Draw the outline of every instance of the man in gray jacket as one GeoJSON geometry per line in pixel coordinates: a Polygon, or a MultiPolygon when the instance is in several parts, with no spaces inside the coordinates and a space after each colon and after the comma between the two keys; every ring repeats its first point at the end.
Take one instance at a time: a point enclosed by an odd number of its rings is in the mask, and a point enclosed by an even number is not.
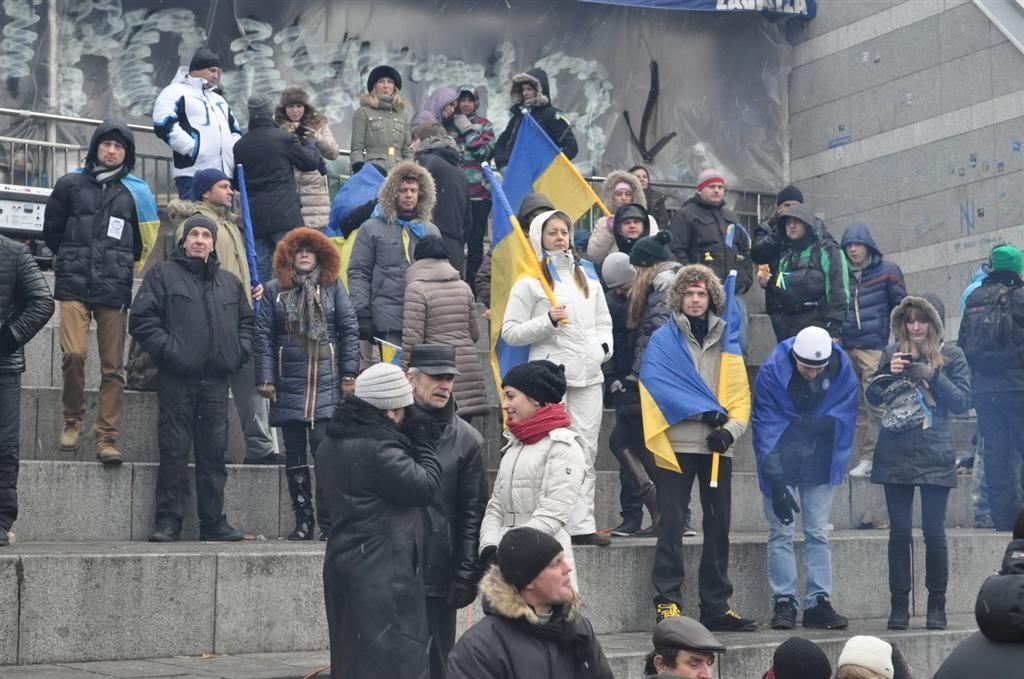
{"type": "Polygon", "coordinates": [[[435,185],[429,171],[412,161],[402,161],[389,172],[378,194],[378,202],[369,219],[359,228],[348,265],[349,294],[359,321],[360,340],[369,340],[375,337],[400,346],[402,342],[403,314],[406,269],[412,261],[416,244],[425,236],[442,236],[431,220],[436,199],[435,185]]]}

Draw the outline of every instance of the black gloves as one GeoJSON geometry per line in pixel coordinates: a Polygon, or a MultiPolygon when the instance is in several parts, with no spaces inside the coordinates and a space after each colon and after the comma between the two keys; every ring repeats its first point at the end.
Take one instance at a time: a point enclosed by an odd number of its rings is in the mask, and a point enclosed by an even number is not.
{"type": "Polygon", "coordinates": [[[403,434],[405,434],[414,445],[419,444],[423,444],[434,449],[443,434],[444,429],[439,422],[432,418],[423,416],[417,417],[405,417],[400,427],[403,434]]]}
{"type": "Polygon", "coordinates": [[[789,491],[788,487],[783,483],[772,483],[772,500],[773,510],[780,522],[784,525],[790,525],[794,520],[794,512],[800,513],[799,505],[789,491]]]}
{"type": "Polygon", "coordinates": [[[358,322],[359,340],[372,340],[373,336],[372,316],[370,312],[368,311],[360,311],[357,316],[358,322]]]}
{"type": "Polygon", "coordinates": [[[475,600],[477,593],[477,587],[461,578],[454,576],[449,585],[449,592],[447,598],[447,604],[448,608],[456,610],[471,605],[475,600]]]}
{"type": "Polygon", "coordinates": [[[491,545],[486,547],[481,551],[479,559],[480,566],[482,571],[486,572],[496,560],[497,556],[497,546],[491,545]]]}
{"type": "Polygon", "coordinates": [[[935,369],[927,364],[919,362],[912,362],[903,368],[903,375],[911,379],[929,381],[934,377],[935,369]]]}
{"type": "Polygon", "coordinates": [[[706,442],[710,450],[717,453],[725,453],[734,441],[732,434],[728,431],[724,429],[719,429],[706,436],[706,442]]]}
{"type": "Polygon", "coordinates": [[[712,427],[717,428],[723,426],[728,420],[728,416],[727,412],[711,411],[707,411],[702,414],[701,421],[712,427]]]}

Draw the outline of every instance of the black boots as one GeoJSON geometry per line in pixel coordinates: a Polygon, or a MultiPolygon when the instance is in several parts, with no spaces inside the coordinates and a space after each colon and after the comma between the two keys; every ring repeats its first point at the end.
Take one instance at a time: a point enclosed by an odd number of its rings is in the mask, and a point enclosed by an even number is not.
{"type": "Polygon", "coordinates": [[[888,630],[904,630],[908,629],[910,620],[909,603],[909,593],[902,594],[891,594],[891,613],[887,623],[888,630]]]}
{"type": "Polygon", "coordinates": [[[154,531],[149,538],[149,542],[177,542],[180,538],[180,526],[174,519],[164,519],[158,520],[154,531]]]}
{"type": "Polygon", "coordinates": [[[945,608],[945,593],[933,593],[929,592],[927,603],[926,626],[928,630],[939,630],[946,629],[947,623],[945,608]]]}
{"type": "Polygon", "coordinates": [[[287,481],[296,523],[295,529],[289,534],[287,539],[291,541],[312,540],[314,536],[314,528],[315,524],[309,465],[286,468],[287,481]]]}

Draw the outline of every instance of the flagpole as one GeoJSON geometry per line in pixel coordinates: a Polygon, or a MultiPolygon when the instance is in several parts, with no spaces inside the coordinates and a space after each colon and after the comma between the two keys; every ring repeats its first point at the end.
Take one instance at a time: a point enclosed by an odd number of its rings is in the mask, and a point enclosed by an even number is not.
{"type": "MultiPolygon", "coordinates": [[[[239,200],[241,208],[244,242],[249,270],[250,286],[254,289],[260,285],[260,281],[251,216],[246,186],[243,166],[239,163],[236,167],[235,176],[239,192],[239,200]]],[[[253,298],[253,314],[259,314],[259,300],[253,298]]]]}

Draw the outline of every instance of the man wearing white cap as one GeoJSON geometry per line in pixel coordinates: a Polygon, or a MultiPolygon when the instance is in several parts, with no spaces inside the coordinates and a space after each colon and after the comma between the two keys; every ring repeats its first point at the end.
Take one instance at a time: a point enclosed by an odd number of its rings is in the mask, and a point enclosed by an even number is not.
{"type": "Polygon", "coordinates": [[[806,579],[803,626],[838,630],[847,627],[847,620],[834,611],[831,604],[832,583],[831,552],[828,536],[828,523],[832,506],[833,487],[842,484],[851,450],[858,405],[859,383],[847,356],[834,344],[826,330],[810,326],[777,345],[758,373],[751,421],[760,487],[764,497],[764,512],[769,525],[768,574],[773,593],[774,615],[770,626],[775,629],[794,629],[799,605],[796,597],[797,571],[793,545],[795,512],[802,512],[805,541],[803,551],[806,579]]]}

